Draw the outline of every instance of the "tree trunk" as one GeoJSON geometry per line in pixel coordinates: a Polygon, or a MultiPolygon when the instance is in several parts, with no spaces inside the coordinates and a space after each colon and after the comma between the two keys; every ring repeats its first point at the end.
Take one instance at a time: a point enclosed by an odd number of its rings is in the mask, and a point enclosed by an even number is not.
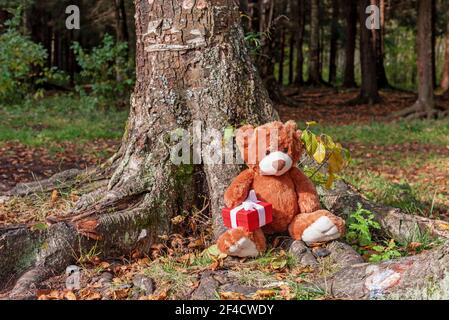
{"type": "Polygon", "coordinates": [[[286,35],[285,28],[281,26],[280,35],[279,54],[279,62],[278,77],[278,81],[281,87],[283,85],[284,73],[285,50],[285,39],[286,35]]]}
{"type": "MultiPolygon", "coordinates": [[[[79,246],[86,247],[97,245],[97,249],[110,258],[129,253],[137,248],[147,248],[160,235],[170,232],[170,218],[192,202],[191,196],[200,194],[202,189],[207,190],[215,234],[223,232],[220,210],[223,206],[223,191],[240,170],[238,165],[209,164],[195,165],[175,165],[170,159],[171,143],[168,135],[172,130],[185,129],[191,131],[194,121],[199,121],[203,135],[206,130],[221,130],[229,125],[238,126],[244,121],[257,125],[277,118],[263,85],[254,68],[245,47],[238,9],[233,0],[187,1],[140,0],[135,2],[136,12],[137,47],[136,56],[136,83],[131,104],[131,109],[121,147],[109,163],[113,172],[107,186],[81,198],[71,216],[53,224],[43,232],[22,227],[2,230],[0,236],[0,283],[15,281],[18,275],[29,269],[17,283],[13,292],[17,295],[25,293],[33,283],[73,262],[73,252],[77,252],[79,246]],[[79,240],[79,234],[86,236],[79,240]]],[[[209,138],[203,137],[201,155],[205,157],[209,138]]]]}
{"type": "Polygon", "coordinates": [[[126,16],[126,12],[124,0],[114,0],[115,9],[116,23],[116,28],[117,40],[121,42],[125,42],[128,43],[129,41],[129,36],[127,22],[126,16]]]}
{"type": "Polygon", "coordinates": [[[351,0],[347,2],[346,29],[346,37],[345,56],[344,77],[343,82],[343,86],[347,88],[351,88],[356,87],[355,77],[354,70],[354,61],[356,44],[357,24],[357,0],[351,0]]]}
{"type": "Polygon", "coordinates": [[[251,19],[250,15],[249,10],[248,0],[239,0],[239,9],[242,15],[242,17],[241,22],[244,33],[248,33],[250,31],[251,19]]]}
{"type": "Polygon", "coordinates": [[[311,0],[310,23],[310,28],[309,51],[309,60],[308,73],[309,77],[307,82],[312,85],[317,85],[321,84],[320,63],[320,27],[319,23],[320,19],[319,14],[319,0],[311,0]]]}
{"type": "Polygon", "coordinates": [[[380,98],[378,93],[376,64],[374,48],[373,47],[372,34],[371,30],[367,28],[365,22],[368,17],[364,10],[370,5],[370,0],[364,0],[359,2],[360,34],[360,55],[362,79],[360,95],[356,100],[357,103],[363,103],[374,104],[379,102],[380,98]]]}
{"type": "Polygon", "coordinates": [[[303,65],[304,61],[303,48],[303,44],[305,24],[305,0],[298,0],[298,22],[296,35],[297,35],[296,39],[297,57],[296,73],[295,84],[304,84],[303,73],[303,65]]]}
{"type": "Polygon", "coordinates": [[[432,13],[432,1],[422,0],[418,0],[418,17],[417,46],[418,56],[417,60],[418,78],[418,99],[413,107],[416,107],[416,111],[425,113],[428,118],[433,117],[434,105],[432,63],[432,21],[431,17],[432,13]]]}
{"type": "Polygon", "coordinates": [[[388,88],[389,86],[384,65],[384,35],[385,21],[384,17],[385,13],[385,5],[384,0],[371,0],[371,4],[373,4],[379,7],[380,19],[380,29],[372,29],[373,37],[373,43],[375,54],[376,60],[377,82],[378,88],[388,88]]]}
{"type": "Polygon", "coordinates": [[[416,38],[417,54],[418,89],[418,99],[412,106],[399,111],[391,116],[394,117],[407,117],[408,119],[419,118],[432,118],[436,116],[444,116],[444,112],[437,111],[434,107],[433,78],[432,55],[432,9],[433,1],[419,0],[418,5],[417,34],[416,38]]]}
{"type": "Polygon", "coordinates": [[[448,8],[447,15],[447,28],[445,38],[445,48],[444,63],[440,84],[440,90],[438,90],[442,93],[446,92],[449,88],[449,10],[448,8]]]}
{"type": "Polygon", "coordinates": [[[338,46],[338,29],[339,9],[339,5],[338,0],[332,0],[332,17],[330,37],[330,45],[329,68],[329,78],[328,82],[331,84],[335,83],[336,79],[337,68],[336,63],[338,46]]]}
{"type": "Polygon", "coordinates": [[[434,89],[435,89],[437,85],[436,72],[436,25],[437,15],[436,0],[431,0],[431,6],[432,4],[431,11],[431,41],[432,55],[431,59],[432,63],[432,84],[434,89]]]}

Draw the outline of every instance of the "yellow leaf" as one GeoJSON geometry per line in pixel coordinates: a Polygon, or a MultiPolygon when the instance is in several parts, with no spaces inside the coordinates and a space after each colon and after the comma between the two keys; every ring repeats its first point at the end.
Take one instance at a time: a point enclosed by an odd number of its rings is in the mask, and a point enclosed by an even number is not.
{"type": "Polygon", "coordinates": [[[344,167],[344,163],[345,163],[340,151],[333,151],[329,157],[328,163],[329,167],[328,168],[330,173],[337,173],[341,171],[344,167]]]}
{"type": "Polygon", "coordinates": [[[313,155],[314,159],[319,163],[321,164],[324,161],[326,153],[325,146],[322,142],[318,142],[318,144],[315,152],[313,155]]]}
{"type": "Polygon", "coordinates": [[[64,298],[67,300],[77,300],[76,295],[71,291],[69,291],[65,293],[64,298]]]}

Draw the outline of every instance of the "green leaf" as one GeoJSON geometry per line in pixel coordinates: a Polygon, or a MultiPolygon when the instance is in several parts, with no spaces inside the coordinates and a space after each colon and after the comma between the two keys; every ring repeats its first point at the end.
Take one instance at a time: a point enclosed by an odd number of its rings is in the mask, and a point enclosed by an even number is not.
{"type": "Polygon", "coordinates": [[[308,126],[312,126],[317,125],[317,122],[315,121],[310,121],[306,122],[307,127],[308,126]]]}
{"type": "Polygon", "coordinates": [[[30,228],[33,230],[38,230],[42,231],[48,229],[48,227],[46,223],[40,222],[35,224],[30,228]]]}

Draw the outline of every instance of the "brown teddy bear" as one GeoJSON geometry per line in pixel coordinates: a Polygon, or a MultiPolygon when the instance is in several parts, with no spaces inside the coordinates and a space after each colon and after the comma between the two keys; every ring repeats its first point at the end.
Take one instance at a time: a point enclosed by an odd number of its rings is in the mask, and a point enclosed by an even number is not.
{"type": "Polygon", "coordinates": [[[217,245],[221,252],[234,256],[245,257],[253,257],[263,252],[266,248],[265,234],[279,233],[288,231],[294,240],[302,240],[308,244],[333,240],[344,234],[344,220],[327,211],[321,209],[319,199],[314,185],[302,171],[296,166],[301,156],[302,150],[301,134],[293,120],[285,123],[275,121],[255,128],[250,125],[246,125],[237,130],[236,135],[237,145],[248,168],[239,174],[232,182],[224,194],[225,205],[229,208],[233,208],[239,205],[247,198],[250,191],[254,190],[258,200],[272,204],[272,223],[266,225],[251,232],[239,227],[228,230],[219,237],[217,245]]]}

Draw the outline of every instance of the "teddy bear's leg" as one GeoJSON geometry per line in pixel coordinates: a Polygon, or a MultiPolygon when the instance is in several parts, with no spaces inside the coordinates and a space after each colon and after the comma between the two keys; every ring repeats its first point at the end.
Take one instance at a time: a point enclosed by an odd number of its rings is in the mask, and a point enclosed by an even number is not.
{"type": "Polygon", "coordinates": [[[318,210],[311,213],[305,213],[297,215],[293,220],[289,226],[289,234],[296,240],[303,240],[306,244],[330,241],[338,238],[344,234],[345,228],[345,221],[326,210],[318,210]]]}
{"type": "Polygon", "coordinates": [[[266,249],[266,242],[265,237],[262,230],[258,229],[253,232],[248,232],[241,228],[236,228],[234,229],[230,229],[223,233],[219,238],[217,242],[218,247],[220,251],[224,253],[232,256],[245,257],[256,257],[266,249]]]}

